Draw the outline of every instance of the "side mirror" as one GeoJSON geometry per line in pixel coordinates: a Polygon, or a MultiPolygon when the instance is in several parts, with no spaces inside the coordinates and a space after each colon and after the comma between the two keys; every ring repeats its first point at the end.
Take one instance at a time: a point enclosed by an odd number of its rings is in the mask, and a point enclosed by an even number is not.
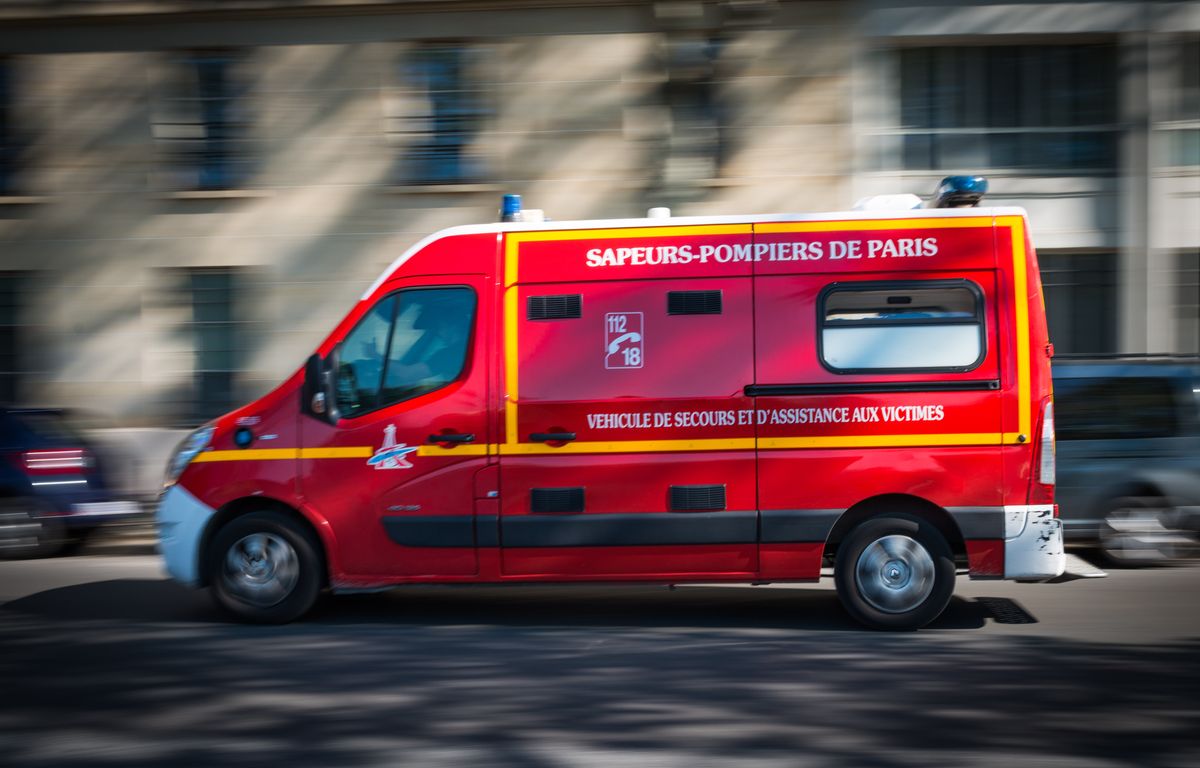
{"type": "Polygon", "coordinates": [[[339,419],[334,381],[334,373],[337,369],[338,351],[336,347],[324,361],[317,353],[310,356],[306,362],[303,385],[301,391],[301,412],[334,425],[339,419]]]}

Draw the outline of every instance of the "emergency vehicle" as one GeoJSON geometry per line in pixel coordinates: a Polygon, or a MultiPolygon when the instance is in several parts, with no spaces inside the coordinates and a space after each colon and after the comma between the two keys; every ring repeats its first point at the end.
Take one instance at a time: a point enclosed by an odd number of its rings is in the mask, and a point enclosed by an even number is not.
{"type": "Polygon", "coordinates": [[[813,582],[831,565],[841,602],[853,617],[875,628],[911,629],[926,625],[945,609],[957,578],[1046,580],[1064,572],[1061,528],[1054,502],[1054,439],[1049,344],[1039,273],[1024,211],[1016,208],[953,207],[978,201],[970,179],[947,187],[951,207],[796,215],[672,218],[660,208],[646,219],[566,222],[520,221],[446,229],[416,244],[385,271],[300,370],[270,394],[195,431],[171,459],[158,517],[167,570],[182,584],[210,587],[219,605],[246,621],[285,622],[305,614],[322,590],[353,591],[409,584],[580,582],[813,582]]]}

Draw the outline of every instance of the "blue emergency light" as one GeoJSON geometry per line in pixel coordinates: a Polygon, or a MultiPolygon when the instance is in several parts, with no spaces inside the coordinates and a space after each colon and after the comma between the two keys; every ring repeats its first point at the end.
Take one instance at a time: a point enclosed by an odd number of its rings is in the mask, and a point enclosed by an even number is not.
{"type": "Polygon", "coordinates": [[[502,198],[500,213],[500,220],[503,222],[513,222],[521,220],[522,203],[520,194],[505,194],[502,198]]]}
{"type": "Polygon", "coordinates": [[[988,190],[988,182],[984,176],[968,176],[962,175],[945,177],[940,183],[935,193],[933,208],[944,208],[971,207],[977,206],[988,190]]]}

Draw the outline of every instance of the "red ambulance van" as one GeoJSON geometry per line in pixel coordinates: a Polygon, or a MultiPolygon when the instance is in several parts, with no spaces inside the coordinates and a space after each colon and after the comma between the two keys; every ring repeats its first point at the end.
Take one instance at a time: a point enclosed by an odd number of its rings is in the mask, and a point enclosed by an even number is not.
{"type": "Polygon", "coordinates": [[[838,594],[851,616],[875,628],[917,628],[935,619],[948,603],[959,570],[974,578],[1041,580],[1061,575],[1065,561],[1054,499],[1054,454],[1049,345],[1039,273],[1022,209],[954,208],[896,212],[498,224],[452,228],[426,238],[396,260],[298,372],[272,393],[194,432],[172,458],[158,516],[166,568],[178,582],[211,588],[218,603],[241,619],[283,623],[305,614],[323,588],[338,592],[407,584],[577,582],[814,582],[832,564],[838,594]]]}

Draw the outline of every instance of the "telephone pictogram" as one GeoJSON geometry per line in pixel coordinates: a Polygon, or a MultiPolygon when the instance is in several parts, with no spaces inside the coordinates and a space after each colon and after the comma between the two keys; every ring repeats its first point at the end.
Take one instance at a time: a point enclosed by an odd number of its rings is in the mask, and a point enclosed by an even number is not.
{"type": "Polygon", "coordinates": [[[607,313],[605,317],[605,369],[627,369],[643,367],[644,357],[643,312],[623,312],[621,313],[607,313]]]}

